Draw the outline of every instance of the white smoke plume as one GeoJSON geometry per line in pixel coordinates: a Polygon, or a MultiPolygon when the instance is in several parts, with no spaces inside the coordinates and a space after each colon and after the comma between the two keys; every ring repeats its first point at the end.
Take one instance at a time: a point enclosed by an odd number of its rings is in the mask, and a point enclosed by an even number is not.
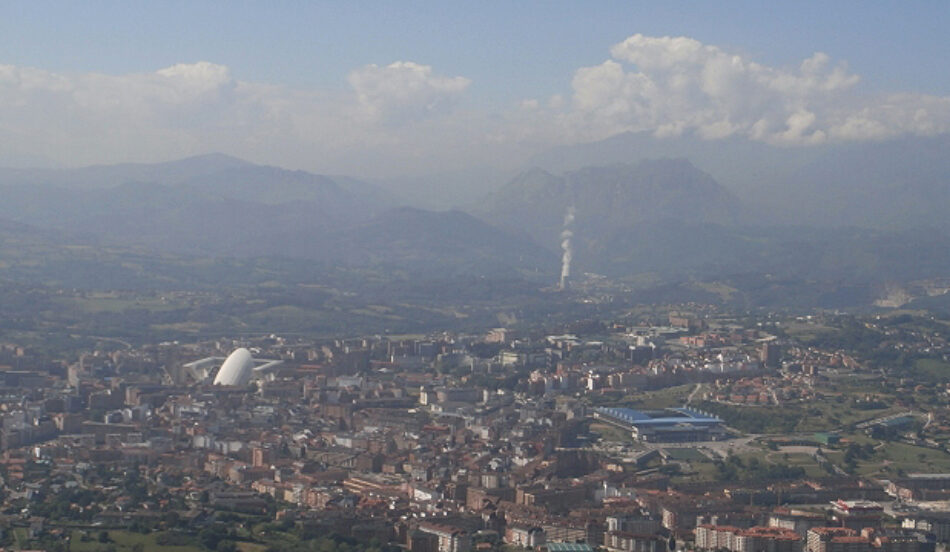
{"type": "Polygon", "coordinates": [[[564,228],[561,234],[562,260],[560,279],[559,285],[560,289],[566,289],[571,271],[571,265],[573,254],[572,240],[573,236],[573,231],[571,228],[573,224],[575,216],[575,208],[572,206],[567,209],[563,224],[564,228]]]}

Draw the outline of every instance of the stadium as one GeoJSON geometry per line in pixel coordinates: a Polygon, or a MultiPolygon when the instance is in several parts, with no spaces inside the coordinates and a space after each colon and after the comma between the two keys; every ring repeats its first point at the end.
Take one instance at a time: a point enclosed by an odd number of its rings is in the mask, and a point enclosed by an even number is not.
{"type": "Polygon", "coordinates": [[[687,442],[721,440],[725,435],[723,421],[719,418],[688,407],[676,408],[645,412],[627,408],[607,407],[597,407],[594,412],[594,418],[630,431],[634,439],[646,442],[687,442]]]}

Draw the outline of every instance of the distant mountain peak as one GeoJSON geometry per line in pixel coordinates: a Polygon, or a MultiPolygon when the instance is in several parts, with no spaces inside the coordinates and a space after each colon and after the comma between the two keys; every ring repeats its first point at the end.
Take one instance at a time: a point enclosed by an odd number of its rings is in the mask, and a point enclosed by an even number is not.
{"type": "Polygon", "coordinates": [[[572,208],[576,211],[575,235],[580,239],[602,241],[603,237],[639,225],[671,220],[687,223],[731,223],[741,218],[742,208],[741,202],[709,175],[682,158],[647,159],[636,163],[616,163],[588,166],[557,176],[541,169],[535,169],[517,176],[485,202],[484,218],[501,227],[530,235],[535,241],[555,250],[560,247],[566,209],[572,208]]]}
{"type": "Polygon", "coordinates": [[[212,153],[201,154],[187,157],[174,161],[168,163],[185,163],[224,165],[235,167],[253,166],[255,164],[240,158],[227,154],[219,152],[210,152],[212,153]]]}
{"type": "Polygon", "coordinates": [[[554,176],[551,172],[545,169],[540,167],[534,166],[518,174],[515,178],[526,178],[542,176],[543,177],[554,176]]]}

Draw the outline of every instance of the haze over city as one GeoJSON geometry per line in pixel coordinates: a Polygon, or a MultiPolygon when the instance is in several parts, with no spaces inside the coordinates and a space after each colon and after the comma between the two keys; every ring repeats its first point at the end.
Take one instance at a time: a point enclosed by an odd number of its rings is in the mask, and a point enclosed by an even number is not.
{"type": "Polygon", "coordinates": [[[946,552],[950,543],[950,54],[948,2],[222,2],[0,2],[0,551],[103,552],[946,552]]]}

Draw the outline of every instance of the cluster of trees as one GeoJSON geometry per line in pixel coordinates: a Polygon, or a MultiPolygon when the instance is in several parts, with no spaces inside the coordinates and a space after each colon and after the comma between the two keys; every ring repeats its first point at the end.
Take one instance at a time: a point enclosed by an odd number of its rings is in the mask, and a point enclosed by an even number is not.
{"type": "Polygon", "coordinates": [[[498,376],[483,374],[478,374],[471,377],[469,381],[471,385],[485,388],[494,391],[501,389],[510,391],[525,390],[524,382],[529,375],[529,371],[522,369],[514,369],[507,372],[502,376],[498,376]]]}
{"type": "Polygon", "coordinates": [[[868,460],[874,455],[874,447],[870,442],[864,445],[860,445],[855,443],[850,443],[845,450],[843,458],[844,466],[844,470],[850,473],[854,473],[857,468],[857,464],[858,460],[868,460]]]}
{"type": "Polygon", "coordinates": [[[106,496],[99,491],[88,489],[83,489],[78,488],[65,488],[56,493],[49,495],[48,500],[30,503],[32,514],[49,519],[58,519],[82,521],[89,521],[102,509],[95,505],[104,500],[106,496]]]}
{"type": "Polygon", "coordinates": [[[775,464],[765,463],[754,457],[744,461],[738,456],[731,455],[724,461],[719,461],[715,463],[716,472],[715,476],[717,480],[723,482],[753,480],[778,480],[799,479],[805,477],[805,469],[799,466],[790,466],[786,464],[775,464]]]}
{"type": "Polygon", "coordinates": [[[780,410],[751,407],[747,408],[733,407],[710,401],[703,401],[697,406],[701,410],[712,413],[724,420],[726,424],[743,432],[760,434],[769,433],[793,433],[801,418],[801,414],[795,410],[786,407],[780,410]]]}

